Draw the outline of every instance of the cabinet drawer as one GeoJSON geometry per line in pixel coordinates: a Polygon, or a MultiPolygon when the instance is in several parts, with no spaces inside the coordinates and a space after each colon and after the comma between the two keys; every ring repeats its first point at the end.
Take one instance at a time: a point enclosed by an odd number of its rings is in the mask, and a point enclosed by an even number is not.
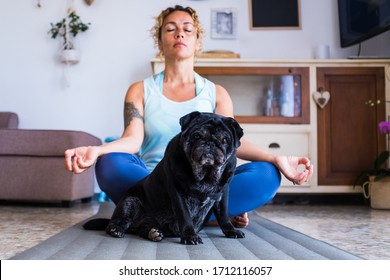
{"type": "MultiPolygon", "coordinates": [[[[262,149],[276,155],[289,155],[310,157],[309,152],[309,133],[276,133],[274,132],[270,133],[259,132],[254,133],[245,133],[245,139],[246,139],[262,149]]],[[[293,184],[282,175],[282,180],[281,185],[287,187],[293,187],[293,184]]],[[[238,165],[242,164],[246,162],[238,158],[238,165]]],[[[304,183],[303,186],[309,186],[311,183],[304,183]]],[[[303,166],[298,169],[304,169],[303,166]]]]}
{"type": "Polygon", "coordinates": [[[248,140],[260,148],[264,150],[268,151],[273,154],[280,155],[289,155],[304,156],[309,157],[309,135],[306,133],[249,133],[245,133],[244,138],[248,140]]]}

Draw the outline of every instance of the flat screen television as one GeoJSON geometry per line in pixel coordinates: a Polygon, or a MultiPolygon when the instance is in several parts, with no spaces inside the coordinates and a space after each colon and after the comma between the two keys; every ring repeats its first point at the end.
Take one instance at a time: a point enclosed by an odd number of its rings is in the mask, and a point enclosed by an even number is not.
{"type": "Polygon", "coordinates": [[[341,43],[341,47],[344,48],[360,43],[384,32],[390,29],[390,0],[338,0],[339,22],[339,26],[341,43]]]}

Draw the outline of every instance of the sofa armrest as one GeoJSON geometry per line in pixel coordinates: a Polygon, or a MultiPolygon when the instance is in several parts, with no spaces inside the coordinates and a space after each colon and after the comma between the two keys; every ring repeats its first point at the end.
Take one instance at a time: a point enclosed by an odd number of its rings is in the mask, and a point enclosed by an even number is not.
{"type": "Polygon", "coordinates": [[[19,122],[18,116],[16,113],[10,112],[0,112],[0,129],[14,129],[18,128],[19,122]]]}
{"type": "Polygon", "coordinates": [[[11,129],[0,129],[0,155],[16,155],[39,156],[63,156],[66,149],[82,146],[90,146],[101,145],[102,141],[98,138],[88,133],[80,131],[56,130],[47,130],[11,129]]]}

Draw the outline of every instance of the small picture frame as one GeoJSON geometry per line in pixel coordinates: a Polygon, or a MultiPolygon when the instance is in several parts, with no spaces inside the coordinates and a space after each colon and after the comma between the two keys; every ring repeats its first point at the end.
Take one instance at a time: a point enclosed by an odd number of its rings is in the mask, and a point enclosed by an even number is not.
{"type": "Polygon", "coordinates": [[[222,9],[211,9],[211,39],[236,39],[237,35],[236,36],[237,30],[237,10],[233,8],[226,8],[222,9]]]}
{"type": "Polygon", "coordinates": [[[301,29],[300,2],[300,0],[249,0],[249,8],[250,30],[257,30],[278,29],[282,30],[297,29],[301,29]]]}

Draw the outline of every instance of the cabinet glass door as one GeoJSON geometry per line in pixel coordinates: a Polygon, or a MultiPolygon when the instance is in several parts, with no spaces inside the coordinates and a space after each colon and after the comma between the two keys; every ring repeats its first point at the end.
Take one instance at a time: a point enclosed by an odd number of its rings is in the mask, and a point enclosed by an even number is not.
{"type": "Polygon", "coordinates": [[[309,123],[309,93],[308,68],[300,68],[266,67],[263,68],[254,67],[196,67],[195,71],[211,81],[224,87],[229,93],[233,101],[235,117],[242,123],[309,123]]]}

